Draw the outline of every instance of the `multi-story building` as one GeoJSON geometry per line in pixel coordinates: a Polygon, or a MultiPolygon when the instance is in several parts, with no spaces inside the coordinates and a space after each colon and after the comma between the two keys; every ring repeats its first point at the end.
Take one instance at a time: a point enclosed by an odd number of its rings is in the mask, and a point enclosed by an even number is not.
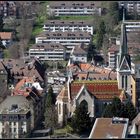
{"type": "Polygon", "coordinates": [[[15,96],[13,97],[19,96],[17,95],[23,96],[28,100],[31,113],[31,130],[32,130],[36,127],[37,127],[38,124],[43,114],[44,110],[45,94],[46,93],[39,83],[36,78],[32,77],[24,77],[23,79],[19,81],[13,89],[12,88],[11,96],[15,96]]]}
{"type": "Polygon", "coordinates": [[[58,60],[65,60],[66,58],[66,50],[64,46],[58,43],[37,43],[39,44],[34,44],[29,50],[29,58],[33,58],[38,57],[39,59],[44,61],[49,60],[55,60],[53,61],[58,60]]]}
{"type": "Polygon", "coordinates": [[[47,87],[51,86],[53,90],[53,92],[55,95],[59,95],[58,94],[61,90],[62,89],[64,84],[65,84],[67,79],[65,73],[57,70],[55,71],[46,71],[46,81],[47,87]]]}
{"type": "Polygon", "coordinates": [[[80,46],[75,46],[72,51],[70,57],[72,62],[87,62],[87,61],[88,47],[86,45],[82,44],[78,45],[80,46]]]}
{"type": "Polygon", "coordinates": [[[48,9],[48,15],[60,16],[63,15],[85,15],[89,16],[87,15],[92,15],[96,14],[101,15],[101,2],[85,1],[66,1],[68,2],[64,1],[51,1],[47,7],[48,9]]]}
{"type": "Polygon", "coordinates": [[[118,46],[116,45],[111,46],[108,50],[108,67],[113,68],[111,69],[116,68],[117,57],[118,51],[118,46]]]}
{"type": "Polygon", "coordinates": [[[8,96],[0,105],[0,138],[22,138],[27,136],[31,131],[31,114],[29,106],[29,103],[27,99],[23,96],[8,96]]]}
{"type": "Polygon", "coordinates": [[[38,79],[42,86],[44,83],[44,78],[45,70],[42,63],[38,60],[40,59],[35,58],[33,59],[28,60],[22,59],[4,59],[0,60],[0,63],[2,63],[4,67],[8,74],[8,83],[13,85],[17,85],[15,84],[24,77],[34,77],[38,79]]]}
{"type": "Polygon", "coordinates": [[[140,1],[119,1],[118,4],[119,2],[119,7],[123,7],[122,6],[127,10],[128,15],[136,15],[134,14],[140,15],[140,1]]]}
{"type": "Polygon", "coordinates": [[[65,32],[68,31],[73,31],[71,32],[80,31],[78,30],[89,32],[92,36],[93,34],[93,21],[89,20],[83,21],[85,20],[48,20],[44,25],[43,27],[44,31],[52,32],[61,31],[65,32]]]}
{"type": "Polygon", "coordinates": [[[134,32],[139,32],[140,30],[140,21],[126,21],[124,22],[126,25],[126,31],[128,32],[132,31],[131,32],[133,31],[134,32]]]}
{"type": "Polygon", "coordinates": [[[12,16],[16,16],[16,9],[17,11],[16,5],[14,1],[0,1],[0,15],[5,16],[3,17],[12,16]]]}
{"type": "Polygon", "coordinates": [[[59,31],[52,33],[54,32],[48,32],[44,31],[46,32],[42,32],[42,34],[41,34],[36,37],[36,41],[34,42],[39,43],[50,43],[52,42],[57,43],[61,43],[65,48],[66,46],[66,53],[70,54],[72,50],[75,46],[80,45],[82,43],[87,44],[85,45],[89,45],[91,43],[92,37],[90,33],[86,32],[79,31],[75,32],[70,32],[72,31],[65,32],[59,31]]]}

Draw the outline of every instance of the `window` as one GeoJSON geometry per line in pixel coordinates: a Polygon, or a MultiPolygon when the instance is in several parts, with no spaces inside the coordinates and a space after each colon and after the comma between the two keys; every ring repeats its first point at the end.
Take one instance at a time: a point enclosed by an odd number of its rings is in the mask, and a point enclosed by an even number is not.
{"type": "Polygon", "coordinates": [[[125,76],[125,87],[127,90],[127,76],[125,76]]]}
{"type": "Polygon", "coordinates": [[[122,88],[124,88],[124,76],[122,76],[122,88]]]}
{"type": "Polygon", "coordinates": [[[14,122],[14,127],[16,124],[16,122],[14,122]]]}
{"type": "Polygon", "coordinates": [[[61,104],[59,104],[58,111],[59,109],[59,114],[61,114],[61,104]]]}
{"type": "Polygon", "coordinates": [[[14,132],[16,132],[16,128],[14,128],[14,132]]]}
{"type": "Polygon", "coordinates": [[[86,111],[88,111],[88,104],[86,100],[83,100],[80,104],[81,106],[85,107],[86,111]]]}

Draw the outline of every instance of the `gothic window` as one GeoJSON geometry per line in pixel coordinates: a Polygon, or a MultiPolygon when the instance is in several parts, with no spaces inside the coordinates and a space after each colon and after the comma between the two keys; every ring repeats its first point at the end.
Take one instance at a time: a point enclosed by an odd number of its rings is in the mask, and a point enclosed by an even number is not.
{"type": "Polygon", "coordinates": [[[84,100],[79,104],[86,109],[87,112],[88,110],[88,105],[87,101],[84,100]]]}
{"type": "Polygon", "coordinates": [[[122,76],[122,88],[124,88],[124,76],[122,76]]]}
{"type": "Polygon", "coordinates": [[[59,114],[61,114],[61,104],[59,102],[58,107],[59,114]]]}
{"type": "Polygon", "coordinates": [[[126,75],[125,78],[125,87],[127,90],[127,80],[128,80],[126,75]]]}

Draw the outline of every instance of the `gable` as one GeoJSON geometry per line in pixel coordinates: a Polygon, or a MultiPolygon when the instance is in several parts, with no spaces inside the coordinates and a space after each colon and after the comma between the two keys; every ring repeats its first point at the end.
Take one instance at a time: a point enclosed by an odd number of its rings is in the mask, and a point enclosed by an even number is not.
{"type": "Polygon", "coordinates": [[[90,94],[87,90],[84,84],[79,91],[75,98],[76,100],[80,98],[81,96],[85,96],[86,97],[90,96],[90,94]]]}
{"type": "Polygon", "coordinates": [[[125,56],[124,56],[120,65],[120,71],[131,71],[130,68],[130,67],[125,56]]]}

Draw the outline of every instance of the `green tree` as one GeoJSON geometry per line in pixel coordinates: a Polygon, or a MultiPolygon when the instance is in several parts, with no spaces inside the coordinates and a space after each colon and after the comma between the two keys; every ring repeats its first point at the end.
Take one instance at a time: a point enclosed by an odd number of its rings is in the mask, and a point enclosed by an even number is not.
{"type": "Polygon", "coordinates": [[[71,127],[73,131],[79,134],[90,131],[92,126],[91,120],[90,118],[87,110],[86,107],[80,104],[78,107],[77,106],[73,116],[72,117],[70,122],[68,122],[69,126],[71,127]]]}
{"type": "Polygon", "coordinates": [[[3,30],[4,23],[3,22],[3,17],[4,16],[0,15],[0,32],[4,31],[3,30]]]}
{"type": "Polygon", "coordinates": [[[57,113],[55,105],[55,98],[52,87],[50,86],[48,90],[47,97],[46,95],[45,108],[44,116],[45,118],[45,127],[47,128],[51,127],[53,130],[57,125],[57,113]]]}
{"type": "Polygon", "coordinates": [[[137,113],[137,112],[131,101],[127,101],[127,102],[126,104],[121,102],[119,98],[117,97],[115,97],[112,102],[112,104],[107,105],[103,113],[103,117],[111,117],[115,116],[116,117],[120,117],[129,118],[130,122],[131,121],[136,117],[137,113]]]}
{"type": "Polygon", "coordinates": [[[126,110],[126,114],[124,114],[126,117],[127,115],[131,122],[136,116],[137,114],[136,108],[135,110],[133,103],[130,101],[128,101],[125,105],[126,110]]]}
{"type": "Polygon", "coordinates": [[[118,24],[119,18],[119,5],[117,1],[110,1],[109,4],[109,13],[111,17],[113,20],[113,24],[116,25],[118,24]]]}
{"type": "Polygon", "coordinates": [[[103,40],[104,36],[106,32],[106,28],[105,24],[103,20],[102,19],[97,30],[96,39],[96,48],[98,49],[102,48],[103,40]]]}

